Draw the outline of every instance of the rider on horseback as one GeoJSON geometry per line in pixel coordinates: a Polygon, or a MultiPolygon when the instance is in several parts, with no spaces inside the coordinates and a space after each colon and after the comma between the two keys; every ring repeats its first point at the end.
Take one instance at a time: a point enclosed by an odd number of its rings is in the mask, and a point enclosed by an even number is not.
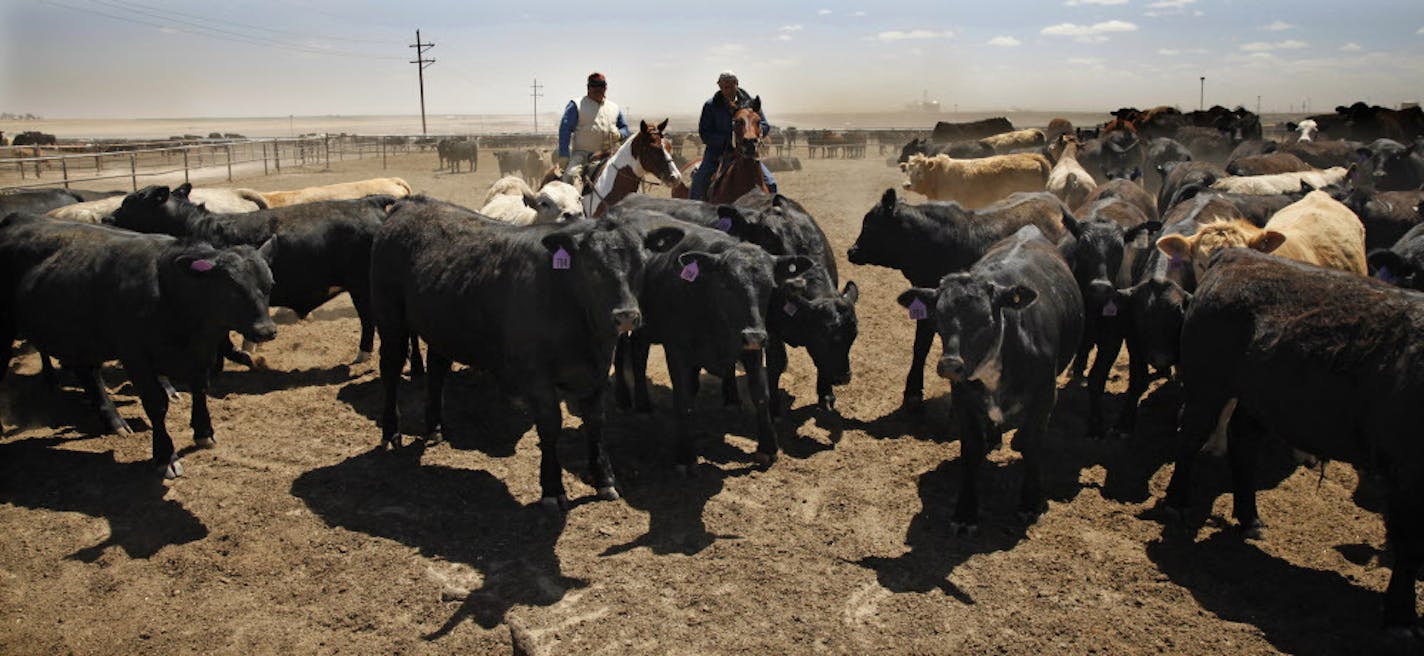
{"type": "Polygon", "coordinates": [[[560,125],[559,133],[558,162],[563,169],[563,181],[570,184],[576,184],[592,156],[597,153],[606,154],[615,150],[623,139],[627,138],[631,133],[622,111],[616,103],[606,99],[607,82],[603,74],[595,71],[587,77],[587,95],[578,101],[571,100],[566,107],[560,125]]]}
{"type": "MultiPolygon", "coordinates": [[[[697,201],[705,199],[710,182],[724,155],[731,154],[731,135],[733,128],[733,113],[739,107],[750,104],[752,96],[740,87],[736,74],[730,71],[723,71],[717,81],[719,92],[704,104],[699,123],[699,134],[705,145],[705,151],[701,164],[694,175],[689,197],[697,201]]],[[[767,187],[773,194],[777,191],[776,183],[770,171],[763,164],[762,174],[767,187]]],[[[770,128],[762,113],[761,134],[767,134],[770,128]]]]}

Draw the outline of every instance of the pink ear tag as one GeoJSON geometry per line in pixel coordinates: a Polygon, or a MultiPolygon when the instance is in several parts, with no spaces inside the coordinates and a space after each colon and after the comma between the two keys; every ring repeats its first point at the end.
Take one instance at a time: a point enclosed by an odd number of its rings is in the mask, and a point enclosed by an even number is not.
{"type": "Polygon", "coordinates": [[[789,316],[793,316],[797,313],[798,309],[794,302],[788,301],[783,307],[783,311],[789,316]]]}
{"type": "Polygon", "coordinates": [[[560,270],[566,270],[571,268],[571,256],[564,248],[560,247],[553,255],[552,265],[553,269],[560,270]]]}
{"type": "Polygon", "coordinates": [[[1115,317],[1118,313],[1118,308],[1114,300],[1109,300],[1103,308],[1102,313],[1102,317],[1115,317]]]}
{"type": "Polygon", "coordinates": [[[718,230],[724,232],[729,232],[732,227],[732,220],[727,217],[720,217],[713,226],[718,230]]]}
{"type": "Polygon", "coordinates": [[[692,282],[696,280],[700,272],[699,267],[696,261],[692,261],[685,265],[680,274],[680,277],[687,282],[692,282]]]}
{"type": "Polygon", "coordinates": [[[202,273],[207,272],[213,269],[215,265],[209,260],[203,259],[199,259],[193,261],[190,265],[191,270],[202,273]]]}
{"type": "Polygon", "coordinates": [[[909,318],[913,320],[923,320],[928,318],[928,308],[921,300],[917,298],[910,303],[908,307],[909,314],[909,318]]]}

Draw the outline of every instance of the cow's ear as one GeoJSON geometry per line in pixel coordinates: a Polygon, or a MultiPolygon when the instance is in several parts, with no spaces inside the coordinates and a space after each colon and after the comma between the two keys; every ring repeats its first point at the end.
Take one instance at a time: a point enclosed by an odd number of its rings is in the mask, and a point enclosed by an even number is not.
{"type": "Polygon", "coordinates": [[[660,133],[665,131],[670,119],[665,119],[657,125],[657,128],[660,133]]]}
{"type": "Polygon", "coordinates": [[[893,210],[897,202],[896,193],[894,188],[888,188],[883,194],[880,203],[882,208],[888,211],[893,210]]]}
{"type": "Polygon", "coordinates": [[[694,281],[699,272],[708,270],[717,264],[718,255],[704,251],[688,251],[679,255],[677,259],[678,264],[683,267],[681,275],[689,282],[694,281]]]}
{"type": "Polygon", "coordinates": [[[1382,281],[1390,283],[1394,283],[1405,276],[1415,272],[1415,268],[1407,261],[1397,253],[1389,249],[1376,249],[1369,252],[1367,259],[1369,268],[1373,271],[1373,275],[1382,281]]]}
{"type": "Polygon", "coordinates": [[[256,251],[270,267],[274,263],[278,247],[276,238],[268,238],[256,251]]]}
{"type": "Polygon", "coordinates": [[[173,189],[171,193],[174,196],[187,199],[189,198],[192,188],[191,183],[186,183],[187,182],[173,189]]]}
{"type": "Polygon", "coordinates": [[[177,256],[175,263],[176,266],[192,275],[199,276],[205,275],[217,267],[216,259],[207,258],[189,254],[177,256]]]}
{"type": "Polygon", "coordinates": [[[747,240],[747,229],[750,223],[745,215],[735,206],[723,204],[717,206],[716,213],[718,218],[713,227],[735,237],[743,240],[747,240]]]}
{"type": "Polygon", "coordinates": [[[1286,238],[1282,233],[1274,230],[1264,230],[1251,237],[1248,241],[1249,247],[1264,253],[1270,253],[1274,251],[1278,248],[1285,242],[1286,238]]]}
{"type": "Polygon", "coordinates": [[[932,313],[936,303],[936,298],[938,293],[936,289],[915,287],[901,293],[897,298],[897,303],[903,307],[909,308],[918,300],[928,311],[932,313]]]}
{"type": "Polygon", "coordinates": [[[665,252],[678,244],[683,238],[685,233],[681,228],[671,227],[662,227],[651,231],[645,238],[643,244],[645,249],[651,252],[665,252]]]}
{"type": "Polygon", "coordinates": [[[1161,221],[1148,221],[1132,227],[1124,232],[1124,241],[1129,244],[1140,235],[1149,234],[1159,231],[1162,227],[1161,221]]]}
{"type": "Polygon", "coordinates": [[[646,120],[640,119],[640,132],[647,132],[649,127],[646,120]]]}
{"type": "Polygon", "coordinates": [[[841,295],[844,300],[849,304],[854,305],[857,303],[859,295],[859,291],[858,287],[854,281],[847,281],[841,295]]]}
{"type": "Polygon", "coordinates": [[[561,249],[565,254],[572,255],[576,249],[576,244],[573,236],[566,233],[558,232],[545,236],[541,241],[542,245],[551,253],[558,253],[561,249]]]}
{"type": "Polygon", "coordinates": [[[537,196],[527,190],[521,190],[521,196],[524,205],[529,208],[535,208],[537,204],[537,196]]]}
{"type": "Polygon", "coordinates": [[[1037,297],[1037,292],[1032,289],[1022,285],[1015,285],[1011,287],[1001,287],[996,285],[994,289],[994,302],[1002,308],[1018,310],[1022,309],[1033,303],[1037,297]]]}
{"type": "Polygon", "coordinates": [[[1083,229],[1083,225],[1065,209],[1062,211],[1061,222],[1065,229],[1075,238],[1081,237],[1083,229]]]}
{"type": "Polygon", "coordinates": [[[1188,238],[1180,235],[1168,235],[1158,239],[1156,243],[1157,248],[1164,254],[1175,260],[1184,260],[1189,259],[1193,244],[1188,238]]]}
{"type": "Polygon", "coordinates": [[[800,255],[776,256],[773,272],[776,284],[780,286],[795,279],[800,279],[800,284],[794,286],[804,289],[805,283],[803,276],[815,265],[811,259],[800,255]]]}

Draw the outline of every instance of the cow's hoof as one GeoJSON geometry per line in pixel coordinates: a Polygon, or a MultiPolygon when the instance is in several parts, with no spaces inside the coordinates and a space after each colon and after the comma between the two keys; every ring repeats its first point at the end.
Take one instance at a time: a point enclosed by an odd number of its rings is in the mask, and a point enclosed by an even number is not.
{"type": "Polygon", "coordinates": [[[949,526],[950,532],[954,535],[959,537],[970,538],[977,536],[979,529],[977,523],[960,522],[956,521],[950,521],[949,526]]]}
{"type": "Polygon", "coordinates": [[[1258,519],[1240,526],[1242,538],[1248,540],[1260,540],[1264,539],[1265,535],[1266,524],[1258,519]]]}
{"type": "Polygon", "coordinates": [[[371,351],[358,351],[357,355],[351,364],[361,364],[371,360],[373,353],[371,351]]]}
{"type": "Polygon", "coordinates": [[[402,436],[398,432],[383,436],[380,449],[386,451],[392,451],[401,448],[403,444],[402,436]]]}
{"type": "Polygon", "coordinates": [[[427,434],[424,438],[424,445],[427,447],[433,447],[444,443],[445,439],[441,430],[437,429],[427,434]]]}
{"type": "Polygon", "coordinates": [[[160,465],[160,471],[165,479],[170,480],[183,476],[184,469],[179,458],[175,455],[165,464],[160,465]]]}
{"type": "Polygon", "coordinates": [[[917,415],[923,414],[925,409],[922,395],[914,394],[906,394],[903,399],[901,408],[906,412],[910,414],[917,415]]]}
{"type": "Polygon", "coordinates": [[[215,437],[211,435],[194,437],[194,442],[197,447],[204,449],[214,448],[216,445],[215,437]]]}
{"type": "Polygon", "coordinates": [[[828,396],[821,397],[818,403],[818,409],[824,412],[834,412],[835,410],[836,397],[832,395],[826,395],[828,396]]]}
{"type": "Polygon", "coordinates": [[[778,456],[776,452],[757,451],[752,456],[753,463],[760,468],[768,468],[776,462],[778,456]]]}
{"type": "Polygon", "coordinates": [[[116,434],[122,436],[128,436],[133,434],[134,432],[127,422],[121,418],[116,418],[111,424],[111,430],[116,434]]]}
{"type": "Polygon", "coordinates": [[[561,513],[569,511],[570,503],[566,495],[559,495],[556,497],[545,497],[541,498],[540,503],[541,507],[548,512],[557,512],[561,513]]]}
{"type": "Polygon", "coordinates": [[[610,485],[597,488],[596,495],[598,499],[606,501],[615,501],[622,498],[614,486],[610,485]]]}
{"type": "Polygon", "coordinates": [[[264,371],[269,370],[269,366],[264,356],[258,355],[253,355],[251,359],[253,364],[251,366],[252,370],[259,370],[264,371]]]}

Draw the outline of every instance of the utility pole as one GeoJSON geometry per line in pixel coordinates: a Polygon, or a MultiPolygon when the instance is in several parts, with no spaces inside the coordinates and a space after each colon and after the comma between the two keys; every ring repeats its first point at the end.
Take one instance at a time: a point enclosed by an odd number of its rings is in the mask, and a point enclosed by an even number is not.
{"type": "Polygon", "coordinates": [[[435,43],[423,43],[420,36],[420,32],[417,28],[416,33],[416,43],[409,46],[417,49],[417,60],[408,63],[419,64],[419,72],[420,96],[422,127],[422,135],[425,136],[427,132],[426,122],[423,77],[423,71],[431,64],[435,63],[435,59],[426,59],[423,57],[424,53],[433,47],[435,43]]]}
{"type": "Polygon", "coordinates": [[[1200,80],[1200,87],[1199,106],[1199,110],[1204,110],[1204,87],[1205,77],[1201,75],[1200,80]]]}
{"type": "Polygon", "coordinates": [[[538,133],[538,99],[544,95],[539,90],[544,86],[538,83],[537,78],[534,78],[533,83],[531,86],[534,106],[534,132],[538,133]]]}

